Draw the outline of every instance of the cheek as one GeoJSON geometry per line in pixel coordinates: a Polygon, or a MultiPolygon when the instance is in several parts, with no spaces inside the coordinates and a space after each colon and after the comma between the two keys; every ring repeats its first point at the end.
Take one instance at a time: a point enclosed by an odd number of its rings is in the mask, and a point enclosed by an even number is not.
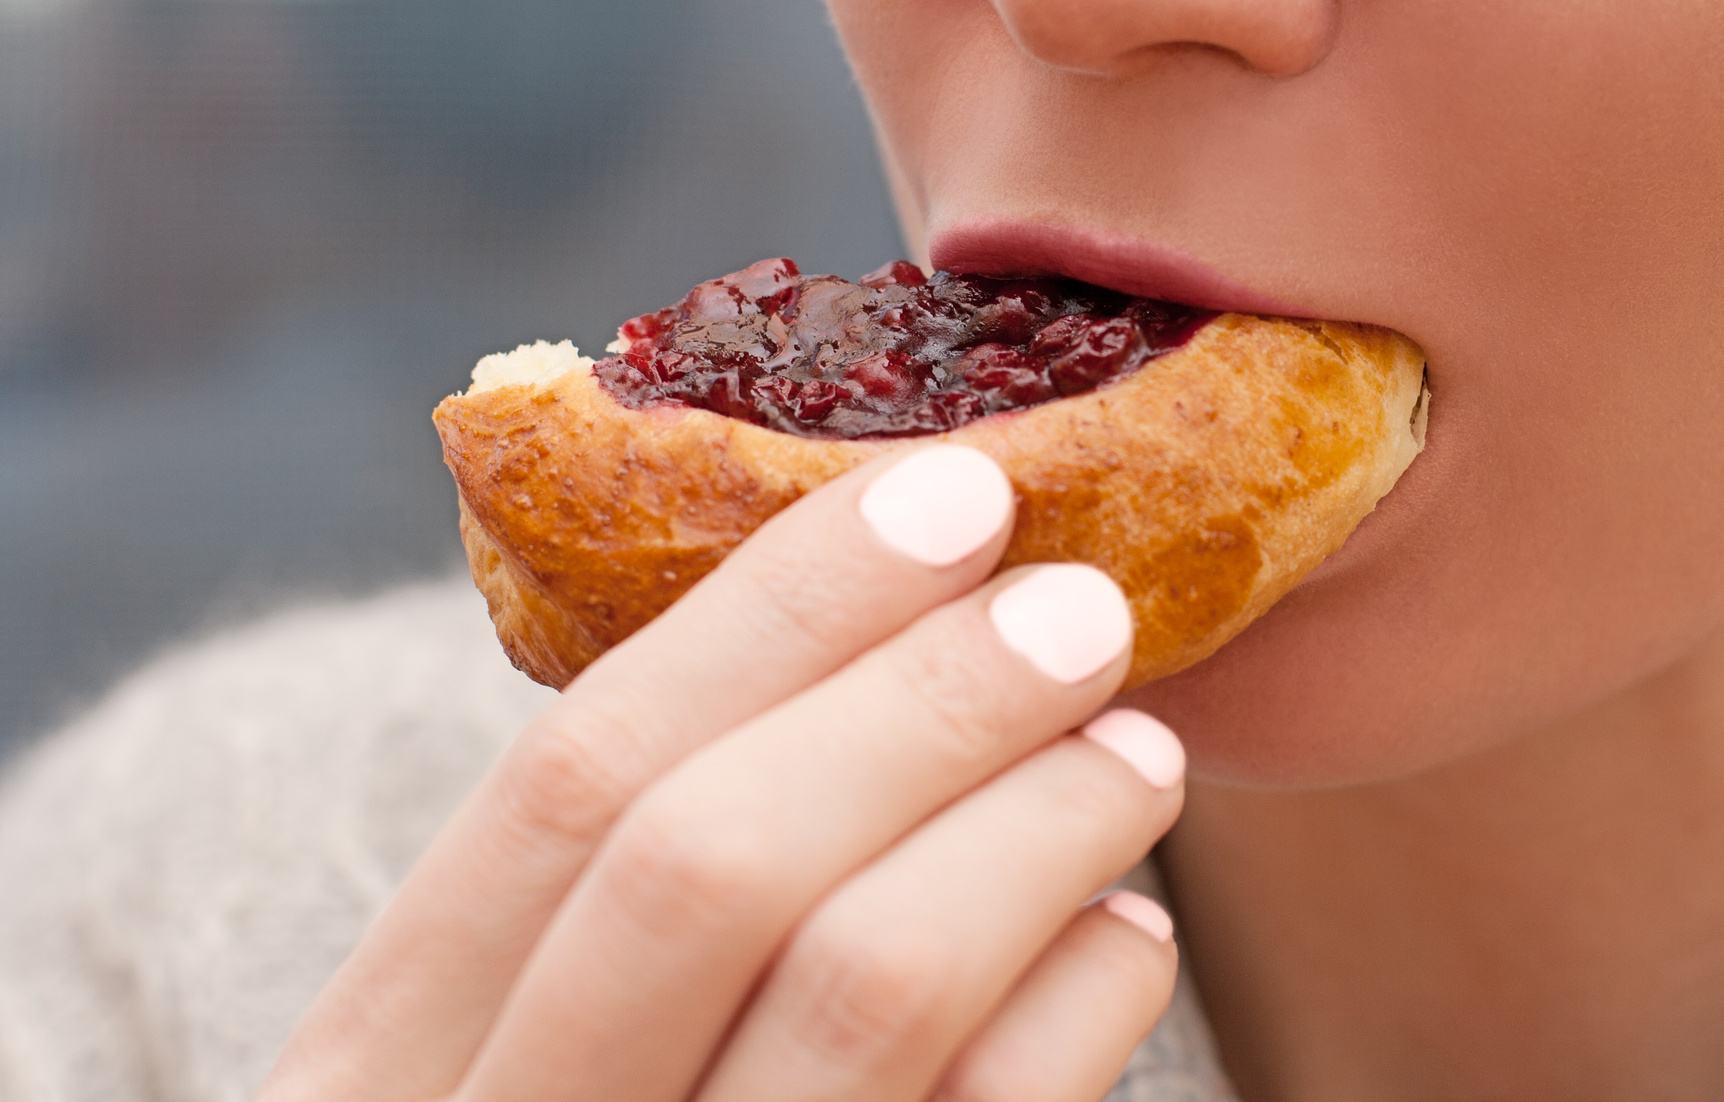
{"type": "Polygon", "coordinates": [[[836,31],[869,108],[890,167],[913,199],[914,208],[905,213],[919,221],[931,186],[930,176],[939,172],[944,158],[929,155],[936,140],[936,117],[960,113],[960,127],[991,127],[985,96],[979,101],[968,93],[987,82],[983,75],[1006,60],[1014,69],[1025,60],[1010,39],[988,0],[827,0],[836,31]]]}

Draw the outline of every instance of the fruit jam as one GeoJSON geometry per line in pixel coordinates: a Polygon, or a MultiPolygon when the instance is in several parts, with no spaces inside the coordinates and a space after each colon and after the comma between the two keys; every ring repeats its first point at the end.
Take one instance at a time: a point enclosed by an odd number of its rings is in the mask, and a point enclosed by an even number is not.
{"type": "Polygon", "coordinates": [[[852,283],[830,275],[803,276],[791,260],[777,257],[698,286],[676,305],[626,322],[619,335],[627,350],[600,361],[594,371],[609,393],[628,408],[687,405],[805,437],[832,439],[909,436],[951,430],[975,419],[1094,390],[1183,345],[1214,313],[1169,303],[1136,298],[1066,279],[1001,279],[937,272],[930,278],[905,260],[890,264],[852,283]]]}

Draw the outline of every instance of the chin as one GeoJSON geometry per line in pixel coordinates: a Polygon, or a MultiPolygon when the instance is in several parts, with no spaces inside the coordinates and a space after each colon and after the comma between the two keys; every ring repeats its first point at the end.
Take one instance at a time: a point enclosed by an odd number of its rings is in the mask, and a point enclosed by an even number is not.
{"type": "Polygon", "coordinates": [[[1419,672],[1391,659],[1397,640],[1310,606],[1325,603],[1319,594],[1295,594],[1212,657],[1182,672],[1123,694],[1119,702],[1142,709],[1166,721],[1185,742],[1193,778],[1213,783],[1269,789],[1325,788],[1377,782],[1410,775],[1464,753],[1434,727],[1432,708],[1417,705],[1419,672]]]}

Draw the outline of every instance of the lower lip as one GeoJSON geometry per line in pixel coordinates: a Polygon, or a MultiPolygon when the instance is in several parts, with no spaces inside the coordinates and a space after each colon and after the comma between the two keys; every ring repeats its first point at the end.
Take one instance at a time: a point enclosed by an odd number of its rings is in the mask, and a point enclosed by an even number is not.
{"type": "Polygon", "coordinates": [[[1068,227],[981,219],[963,221],[935,232],[930,239],[930,260],[935,268],[986,275],[1059,275],[1107,287],[1132,295],[1173,301],[1214,310],[1299,316],[1301,310],[1238,284],[1197,259],[1173,247],[1119,235],[1068,227]]]}

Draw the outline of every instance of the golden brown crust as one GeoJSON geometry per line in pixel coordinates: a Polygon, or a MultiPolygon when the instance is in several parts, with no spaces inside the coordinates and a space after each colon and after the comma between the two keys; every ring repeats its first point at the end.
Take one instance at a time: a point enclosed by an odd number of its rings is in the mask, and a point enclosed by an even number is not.
{"type": "Polygon", "coordinates": [[[473,572],[512,662],[537,680],[557,687],[663,610],[766,519],[814,487],[885,451],[939,439],[976,447],[998,460],[1019,494],[1017,524],[1002,566],[1041,561],[1088,561],[1116,578],[1132,603],[1137,634],[1128,686],[1172,673],[1205,657],[1243,629],[1342,543],[1417,454],[1423,354],[1403,336],[1370,326],[1228,315],[1211,322],[1185,346],[1099,391],[981,420],[939,437],[881,441],[808,440],[692,408],[627,409],[614,402],[583,365],[539,383],[501,386],[443,400],[434,417],[461,497],[462,533],[473,572]]]}

